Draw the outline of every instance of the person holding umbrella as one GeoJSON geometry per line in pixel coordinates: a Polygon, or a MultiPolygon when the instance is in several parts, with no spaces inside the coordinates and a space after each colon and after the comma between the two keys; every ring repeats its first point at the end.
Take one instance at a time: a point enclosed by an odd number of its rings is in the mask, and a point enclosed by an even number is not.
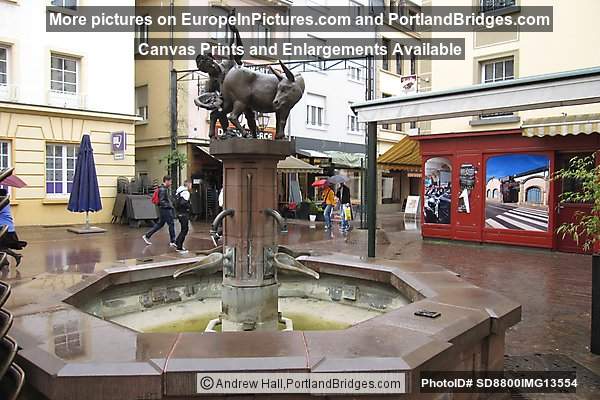
{"type": "MultiPolygon", "coordinates": [[[[21,264],[22,255],[13,250],[21,250],[27,246],[27,242],[20,240],[17,234],[11,208],[9,202],[5,206],[0,209],[0,226],[6,226],[7,228],[6,232],[2,235],[0,235],[0,251],[4,252],[11,256],[15,259],[17,267],[21,264]]],[[[4,188],[0,188],[0,197],[4,197],[8,196],[8,191],[4,188]]]]}
{"type": "Polygon", "coordinates": [[[351,205],[350,194],[350,190],[348,186],[346,186],[344,181],[341,181],[338,189],[336,195],[339,201],[340,205],[341,225],[341,230],[346,233],[350,228],[348,215],[346,215],[346,211],[351,205]]]}
{"type": "MultiPolygon", "coordinates": [[[[336,198],[340,205],[340,213],[342,222],[340,229],[344,232],[349,230],[349,225],[348,221],[350,218],[350,216],[346,214],[346,210],[351,206],[350,193],[350,189],[344,184],[350,179],[344,175],[334,175],[327,179],[328,183],[333,185],[338,184],[340,185],[336,193],[336,198]]],[[[351,214],[351,207],[350,212],[351,214]]]]}
{"type": "Polygon", "coordinates": [[[330,230],[332,226],[331,217],[332,211],[336,203],[335,201],[335,197],[334,193],[332,189],[332,183],[327,183],[324,190],[322,200],[323,201],[322,205],[324,208],[324,212],[325,230],[330,230]]]}

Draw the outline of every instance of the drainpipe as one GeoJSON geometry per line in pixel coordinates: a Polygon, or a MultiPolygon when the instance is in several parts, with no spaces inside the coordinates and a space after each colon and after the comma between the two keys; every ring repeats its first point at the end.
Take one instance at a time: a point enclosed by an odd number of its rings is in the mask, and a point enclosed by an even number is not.
{"type": "Polygon", "coordinates": [[[376,239],[376,229],[377,225],[376,220],[377,196],[377,165],[376,161],[377,157],[377,122],[368,122],[367,129],[367,140],[368,144],[367,149],[368,156],[367,161],[367,214],[368,240],[368,257],[375,257],[376,239]]]}
{"type": "MultiPolygon", "coordinates": [[[[170,149],[172,155],[176,153],[178,145],[178,117],[177,109],[178,105],[177,92],[177,71],[175,70],[174,59],[173,55],[169,55],[169,64],[170,78],[169,82],[170,94],[169,104],[170,112],[170,149]]],[[[170,165],[169,172],[173,181],[173,193],[179,185],[179,162],[170,165]]],[[[174,27],[172,24],[169,29],[169,41],[172,48],[174,44],[174,27]]],[[[170,17],[174,16],[175,8],[174,0],[171,0],[169,6],[169,15],[170,17]]]]}

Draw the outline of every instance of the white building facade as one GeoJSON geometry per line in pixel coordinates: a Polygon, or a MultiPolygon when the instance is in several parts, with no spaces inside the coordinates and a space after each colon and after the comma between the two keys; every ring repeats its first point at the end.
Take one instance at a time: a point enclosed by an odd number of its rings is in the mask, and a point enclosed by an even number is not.
{"type": "Polygon", "coordinates": [[[81,223],[84,219],[79,215],[67,212],[66,207],[71,190],[78,145],[84,132],[91,136],[104,210],[93,216],[93,222],[109,222],[116,193],[117,176],[133,177],[135,157],[134,74],[133,33],[80,33],[46,32],[46,18],[48,13],[76,15],[80,6],[116,5],[133,6],[135,1],[65,0],[0,0],[0,130],[1,168],[15,167],[15,171],[29,186],[12,192],[11,204],[18,225],[81,223]],[[112,155],[111,136],[115,132],[123,132],[128,143],[124,158],[118,160],[112,155]]]}

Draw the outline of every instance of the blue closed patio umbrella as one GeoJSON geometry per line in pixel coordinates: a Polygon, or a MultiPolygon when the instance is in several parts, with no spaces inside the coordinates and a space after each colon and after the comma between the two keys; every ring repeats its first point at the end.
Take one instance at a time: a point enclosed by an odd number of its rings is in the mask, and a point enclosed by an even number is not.
{"type": "Polygon", "coordinates": [[[101,210],[102,206],[92,148],[89,134],[85,133],[82,137],[77,157],[71,193],[67,209],[72,212],[86,212],[85,228],[68,228],[69,231],[77,233],[92,233],[105,232],[105,230],[100,228],[90,226],[89,221],[89,212],[96,212],[101,210]]]}

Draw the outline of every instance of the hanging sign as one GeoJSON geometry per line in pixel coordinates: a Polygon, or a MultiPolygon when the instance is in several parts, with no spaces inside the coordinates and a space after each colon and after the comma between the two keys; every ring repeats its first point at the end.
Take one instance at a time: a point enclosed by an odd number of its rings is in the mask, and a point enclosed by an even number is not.
{"type": "Polygon", "coordinates": [[[111,133],[111,150],[115,160],[125,160],[126,140],[126,136],[125,132],[121,131],[122,132],[115,132],[111,133]]]}

